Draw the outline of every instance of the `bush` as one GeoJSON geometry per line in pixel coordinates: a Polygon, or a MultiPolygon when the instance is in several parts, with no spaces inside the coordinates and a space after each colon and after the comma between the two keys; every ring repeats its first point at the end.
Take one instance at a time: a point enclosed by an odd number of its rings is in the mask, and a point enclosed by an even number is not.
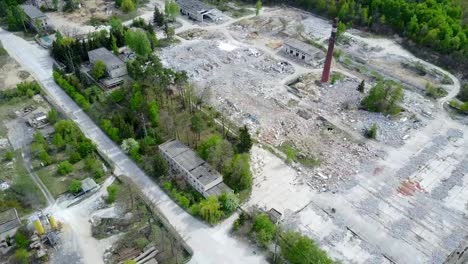
{"type": "Polygon", "coordinates": [[[57,172],[61,175],[65,175],[71,173],[73,170],[73,166],[71,163],[67,161],[63,161],[58,165],[57,172]]]}
{"type": "Polygon", "coordinates": [[[107,189],[108,195],[106,201],[109,204],[111,204],[115,202],[117,196],[118,188],[116,185],[111,185],[107,187],[107,189]]]}
{"type": "Polygon", "coordinates": [[[250,170],[249,155],[244,153],[245,154],[237,154],[229,161],[225,167],[224,172],[224,180],[227,185],[237,192],[248,190],[250,191],[252,187],[252,175],[250,170]]]}
{"type": "Polygon", "coordinates": [[[198,204],[193,204],[189,209],[191,214],[195,216],[198,216],[200,212],[200,205],[198,204]]]}
{"type": "Polygon", "coordinates": [[[432,85],[429,83],[427,83],[426,86],[426,96],[430,97],[431,98],[436,99],[444,97],[448,95],[448,92],[444,89],[441,87],[436,87],[432,85]]]}
{"type": "Polygon", "coordinates": [[[69,187],[69,192],[74,193],[72,194],[76,194],[80,192],[81,192],[82,188],[82,182],[78,180],[74,179],[73,179],[70,184],[69,187]]]}
{"type": "Polygon", "coordinates": [[[15,243],[18,248],[23,249],[27,249],[29,244],[28,238],[27,237],[22,231],[18,230],[15,235],[15,243]]]}
{"type": "Polygon", "coordinates": [[[368,96],[364,98],[361,102],[362,107],[367,110],[373,112],[382,112],[380,113],[395,115],[401,112],[402,108],[398,105],[403,101],[404,95],[403,88],[398,84],[393,81],[384,80],[386,81],[379,81],[375,86],[370,89],[368,96]]]}
{"type": "Polygon", "coordinates": [[[366,132],[366,137],[370,138],[371,139],[376,139],[377,137],[377,132],[378,128],[376,124],[373,124],[370,129],[369,128],[366,132]]]}
{"type": "Polygon", "coordinates": [[[54,70],[53,75],[54,79],[57,84],[85,111],[89,110],[90,106],[90,104],[88,100],[81,94],[80,94],[74,86],[58,72],[54,70]]]}
{"type": "Polygon", "coordinates": [[[48,113],[47,117],[48,121],[52,124],[55,124],[58,120],[58,114],[57,110],[53,109],[51,109],[48,113]]]}
{"type": "Polygon", "coordinates": [[[292,264],[307,264],[314,263],[329,264],[333,264],[333,261],[328,257],[326,253],[317,246],[312,240],[305,236],[303,236],[297,232],[286,232],[282,237],[280,241],[281,252],[288,262],[292,264]]]}
{"type": "Polygon", "coordinates": [[[10,151],[7,151],[4,155],[4,160],[7,161],[12,161],[14,158],[14,152],[10,151]]]}
{"type": "Polygon", "coordinates": [[[23,248],[19,249],[18,248],[15,252],[15,258],[17,262],[18,263],[22,264],[26,264],[30,263],[30,256],[27,250],[23,248]]]}
{"type": "Polygon", "coordinates": [[[265,247],[269,245],[274,236],[276,232],[276,227],[275,225],[269,218],[266,214],[263,213],[256,216],[254,222],[253,229],[257,235],[257,239],[260,245],[265,247]]]}

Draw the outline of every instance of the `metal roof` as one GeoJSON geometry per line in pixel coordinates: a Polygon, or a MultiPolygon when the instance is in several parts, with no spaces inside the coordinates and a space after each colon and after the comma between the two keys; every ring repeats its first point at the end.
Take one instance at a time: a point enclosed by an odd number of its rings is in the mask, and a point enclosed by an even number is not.
{"type": "Polygon", "coordinates": [[[213,8],[206,4],[200,1],[196,0],[176,0],[177,4],[182,8],[180,9],[190,9],[194,10],[198,12],[208,11],[213,9],[213,8]]]}
{"type": "Polygon", "coordinates": [[[86,179],[82,180],[82,190],[83,192],[87,192],[93,189],[98,187],[98,186],[95,181],[91,178],[84,178],[86,179]]]}
{"type": "Polygon", "coordinates": [[[108,68],[112,68],[116,66],[121,66],[125,64],[122,60],[116,56],[110,51],[105,48],[102,47],[97,49],[89,51],[88,54],[89,57],[95,57],[96,59],[104,62],[108,68]]]}
{"type": "Polygon", "coordinates": [[[22,8],[25,13],[30,19],[34,19],[42,17],[45,17],[45,14],[40,11],[39,9],[32,5],[21,5],[22,8]]]}
{"type": "Polygon", "coordinates": [[[0,213],[0,234],[21,226],[21,221],[18,216],[17,212],[15,208],[11,208],[11,209],[1,212],[0,213]]]}
{"type": "Polygon", "coordinates": [[[173,161],[177,162],[180,166],[186,170],[201,183],[204,185],[206,185],[222,177],[223,176],[202,159],[190,148],[177,140],[173,140],[162,144],[159,146],[160,150],[166,153],[173,161]]]}
{"type": "Polygon", "coordinates": [[[313,56],[314,55],[323,51],[307,43],[300,41],[299,40],[290,38],[284,41],[284,45],[286,45],[298,50],[299,50],[305,53],[313,56]]]}
{"type": "Polygon", "coordinates": [[[229,193],[233,193],[232,189],[231,189],[223,182],[220,183],[214,186],[205,192],[209,195],[207,196],[219,196],[224,192],[229,193]]]}

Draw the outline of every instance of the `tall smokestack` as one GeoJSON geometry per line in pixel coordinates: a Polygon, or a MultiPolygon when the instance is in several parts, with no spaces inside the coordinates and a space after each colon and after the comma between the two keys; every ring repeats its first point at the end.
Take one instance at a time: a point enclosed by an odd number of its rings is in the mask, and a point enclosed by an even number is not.
{"type": "Polygon", "coordinates": [[[333,24],[333,26],[330,38],[329,37],[329,42],[327,54],[325,63],[322,74],[321,82],[323,83],[328,82],[329,78],[331,65],[333,57],[333,52],[336,39],[338,23],[338,19],[336,18],[335,17],[333,24]]]}

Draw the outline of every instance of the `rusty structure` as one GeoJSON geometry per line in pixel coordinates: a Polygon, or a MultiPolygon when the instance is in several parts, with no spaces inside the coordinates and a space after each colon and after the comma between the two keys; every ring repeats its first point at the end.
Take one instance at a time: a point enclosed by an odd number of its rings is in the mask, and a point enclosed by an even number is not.
{"type": "Polygon", "coordinates": [[[333,24],[331,35],[329,39],[327,54],[322,74],[321,82],[324,83],[329,81],[330,70],[333,57],[333,52],[337,34],[338,20],[339,19],[335,18],[333,24]]]}

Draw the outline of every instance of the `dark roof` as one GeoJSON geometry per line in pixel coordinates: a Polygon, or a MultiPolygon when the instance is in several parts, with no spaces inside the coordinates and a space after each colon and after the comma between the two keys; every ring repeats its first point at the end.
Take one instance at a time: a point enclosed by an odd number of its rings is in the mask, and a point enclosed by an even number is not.
{"type": "Polygon", "coordinates": [[[15,208],[14,208],[1,212],[0,213],[0,234],[21,226],[21,221],[18,216],[17,212],[15,208]]]}
{"type": "Polygon", "coordinates": [[[284,41],[284,44],[289,46],[293,48],[301,51],[310,55],[314,55],[321,52],[321,50],[307,43],[300,41],[299,40],[290,38],[284,41]]]}
{"type": "Polygon", "coordinates": [[[21,5],[22,8],[27,16],[31,19],[35,19],[41,17],[45,17],[45,14],[40,11],[39,9],[32,5],[21,5]]]}
{"type": "Polygon", "coordinates": [[[180,9],[190,9],[200,12],[211,10],[213,9],[212,7],[200,1],[196,0],[176,0],[177,4],[182,8],[180,9]]]}
{"type": "Polygon", "coordinates": [[[105,63],[106,66],[112,68],[115,66],[120,66],[126,64],[116,56],[110,51],[105,48],[101,47],[101,48],[96,49],[88,52],[88,56],[92,56],[97,58],[96,59],[101,61],[105,63]]]}

